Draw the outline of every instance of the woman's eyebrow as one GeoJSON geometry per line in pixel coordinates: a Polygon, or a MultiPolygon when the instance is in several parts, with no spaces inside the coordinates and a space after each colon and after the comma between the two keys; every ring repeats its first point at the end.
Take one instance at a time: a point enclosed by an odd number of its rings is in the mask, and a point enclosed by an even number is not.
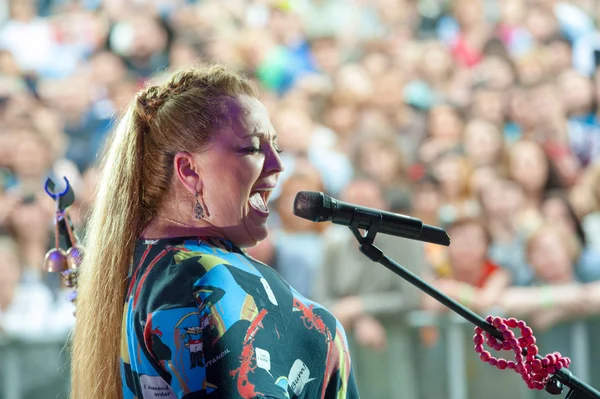
{"type": "MultiPolygon", "coordinates": [[[[269,136],[267,133],[255,131],[248,134],[246,137],[255,137],[264,138],[269,136]]],[[[277,140],[278,136],[274,133],[271,137],[271,140],[277,140]]]]}

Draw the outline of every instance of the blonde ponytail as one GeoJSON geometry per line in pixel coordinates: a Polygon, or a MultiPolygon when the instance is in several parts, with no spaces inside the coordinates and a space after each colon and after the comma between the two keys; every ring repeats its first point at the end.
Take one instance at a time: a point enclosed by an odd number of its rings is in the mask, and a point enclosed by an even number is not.
{"type": "Polygon", "coordinates": [[[98,189],[85,240],[86,253],[79,277],[76,321],[72,357],[72,399],[100,398],[107,399],[117,399],[122,397],[119,361],[120,334],[127,274],[132,258],[136,238],[139,234],[141,218],[139,176],[141,165],[142,138],[136,128],[133,106],[118,125],[106,156],[98,189]]]}

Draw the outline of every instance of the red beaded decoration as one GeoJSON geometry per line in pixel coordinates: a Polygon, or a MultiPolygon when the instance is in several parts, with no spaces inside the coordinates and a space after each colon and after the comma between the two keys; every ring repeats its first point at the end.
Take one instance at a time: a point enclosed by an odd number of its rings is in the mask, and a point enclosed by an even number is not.
{"type": "Polygon", "coordinates": [[[501,370],[510,369],[520,374],[530,389],[543,390],[547,381],[555,372],[564,367],[568,368],[571,362],[568,357],[562,357],[558,351],[547,355],[541,360],[536,357],[538,350],[532,329],[523,321],[512,318],[506,319],[498,317],[488,316],[485,320],[502,333],[504,340],[501,342],[486,331],[484,340],[484,330],[476,326],[473,340],[475,344],[474,348],[481,360],[501,370]],[[515,354],[515,360],[497,359],[484,349],[484,341],[487,346],[496,350],[512,350],[515,354]],[[520,328],[521,335],[518,339],[511,329],[520,328]],[[522,353],[524,349],[527,353],[526,358],[522,353]]]}

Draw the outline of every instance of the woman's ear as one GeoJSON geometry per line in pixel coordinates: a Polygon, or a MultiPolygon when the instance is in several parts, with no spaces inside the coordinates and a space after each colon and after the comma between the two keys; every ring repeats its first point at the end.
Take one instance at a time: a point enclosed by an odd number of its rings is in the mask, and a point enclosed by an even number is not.
{"type": "Polygon", "coordinates": [[[189,152],[180,151],[175,154],[174,159],[174,163],[175,173],[178,179],[186,189],[189,192],[193,195],[202,192],[202,182],[197,163],[193,156],[189,152]]]}

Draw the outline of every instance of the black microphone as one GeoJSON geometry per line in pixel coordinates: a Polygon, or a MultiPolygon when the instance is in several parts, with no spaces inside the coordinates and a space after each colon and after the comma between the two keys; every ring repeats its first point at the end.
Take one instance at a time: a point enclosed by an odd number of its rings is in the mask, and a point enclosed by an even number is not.
{"type": "Polygon", "coordinates": [[[390,235],[448,246],[450,242],[449,237],[444,229],[426,224],[416,218],[352,204],[337,200],[320,192],[302,191],[297,193],[294,201],[293,212],[296,216],[315,222],[330,221],[337,224],[349,226],[353,223],[357,223],[357,227],[361,229],[368,229],[373,220],[378,220],[381,216],[381,224],[379,232],[390,235]]]}

